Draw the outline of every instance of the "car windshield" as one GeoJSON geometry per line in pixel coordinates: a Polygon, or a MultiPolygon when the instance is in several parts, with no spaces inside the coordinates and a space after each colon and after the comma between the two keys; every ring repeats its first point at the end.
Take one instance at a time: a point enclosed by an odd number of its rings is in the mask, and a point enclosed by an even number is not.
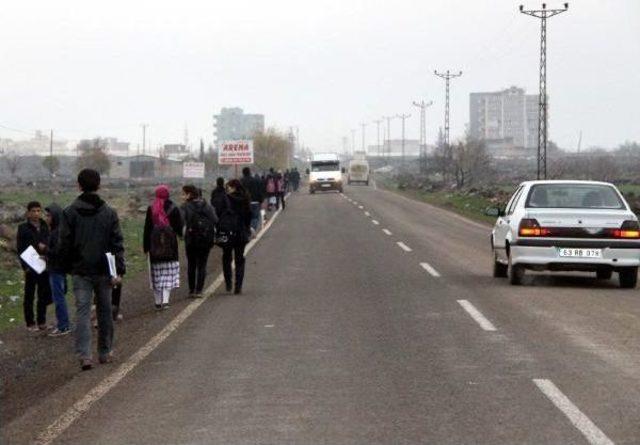
{"type": "Polygon", "coordinates": [[[596,209],[626,209],[616,190],[611,186],[595,184],[540,184],[532,187],[528,197],[526,207],[531,208],[573,208],[596,209]]]}
{"type": "Polygon", "coordinates": [[[315,163],[314,161],[311,166],[311,171],[316,172],[336,171],[339,170],[339,164],[336,162],[319,162],[315,163]]]}

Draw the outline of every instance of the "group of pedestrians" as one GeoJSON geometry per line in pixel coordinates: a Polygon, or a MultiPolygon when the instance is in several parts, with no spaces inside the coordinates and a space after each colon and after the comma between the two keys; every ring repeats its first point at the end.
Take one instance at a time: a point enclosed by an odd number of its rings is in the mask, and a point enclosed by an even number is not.
{"type": "Polygon", "coordinates": [[[115,286],[121,286],[122,276],[126,273],[123,238],[117,213],[97,193],[100,186],[100,175],[96,170],[84,169],[78,175],[78,184],[81,194],[64,210],[54,203],[46,207],[44,218],[42,205],[34,200],[27,205],[27,221],[18,227],[17,247],[25,277],[24,299],[23,306],[25,322],[29,331],[47,331],[46,315],[48,303],[54,302],[57,324],[48,335],[59,336],[68,334],[71,329],[66,299],[67,287],[67,275],[71,275],[76,305],[75,334],[75,348],[83,370],[91,369],[93,365],[91,349],[92,330],[91,317],[92,307],[95,303],[98,328],[98,359],[100,363],[110,363],[113,358],[112,351],[114,314],[112,294],[115,286]],[[37,313],[34,319],[33,309],[34,298],[37,293],[37,313]]]}
{"type": "MultiPolygon", "coordinates": [[[[17,248],[25,278],[23,310],[28,331],[44,332],[51,336],[61,336],[72,332],[66,297],[68,280],[70,275],[76,304],[75,333],[75,347],[83,371],[95,366],[91,350],[92,326],[92,307],[95,307],[95,319],[98,337],[98,363],[110,363],[113,359],[112,347],[114,327],[113,322],[118,319],[123,276],[126,272],[123,238],[117,213],[99,196],[100,174],[92,169],[83,169],[77,178],[80,194],[65,210],[54,203],[44,207],[34,200],[27,205],[26,221],[18,227],[17,248]],[[47,305],[55,303],[56,325],[52,330],[47,324],[47,305]],[[32,249],[36,260],[24,253],[32,249]],[[44,259],[44,271],[37,263],[44,259]]],[[[263,211],[270,197],[277,197],[276,206],[285,204],[286,183],[283,176],[271,170],[265,177],[253,176],[249,168],[244,168],[242,178],[227,181],[218,177],[209,202],[204,199],[202,190],[191,184],[182,187],[182,202],[179,206],[172,200],[169,187],[163,184],[156,187],[153,200],[146,213],[143,234],[143,250],[148,255],[150,283],[156,310],[168,309],[172,290],[180,287],[180,265],[179,238],[184,240],[190,298],[202,298],[207,272],[208,259],[213,246],[219,246],[222,251],[222,265],[226,291],[241,295],[245,276],[245,247],[261,228],[263,211]],[[271,192],[269,182],[276,186],[271,192]]]]}

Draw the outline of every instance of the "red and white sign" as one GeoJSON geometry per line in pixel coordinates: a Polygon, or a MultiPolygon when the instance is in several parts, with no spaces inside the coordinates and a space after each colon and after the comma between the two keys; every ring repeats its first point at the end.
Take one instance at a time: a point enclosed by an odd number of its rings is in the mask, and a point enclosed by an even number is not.
{"type": "Polygon", "coordinates": [[[218,152],[218,163],[221,165],[233,165],[254,164],[254,159],[253,140],[238,140],[236,141],[225,141],[220,144],[218,152]]]}

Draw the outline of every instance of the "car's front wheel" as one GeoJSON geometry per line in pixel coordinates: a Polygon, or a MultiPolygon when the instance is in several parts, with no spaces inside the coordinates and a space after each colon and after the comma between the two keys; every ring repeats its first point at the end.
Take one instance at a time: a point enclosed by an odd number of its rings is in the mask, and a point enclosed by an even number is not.
{"type": "Polygon", "coordinates": [[[493,277],[500,278],[506,278],[508,275],[508,265],[503,264],[498,261],[496,253],[494,251],[493,277]]]}
{"type": "Polygon", "coordinates": [[[509,255],[508,275],[509,281],[511,285],[521,285],[525,274],[525,269],[522,265],[514,264],[512,262],[511,256],[509,255]]]}
{"type": "Polygon", "coordinates": [[[621,288],[635,288],[637,284],[638,274],[638,267],[625,267],[619,271],[619,280],[621,288]]]}

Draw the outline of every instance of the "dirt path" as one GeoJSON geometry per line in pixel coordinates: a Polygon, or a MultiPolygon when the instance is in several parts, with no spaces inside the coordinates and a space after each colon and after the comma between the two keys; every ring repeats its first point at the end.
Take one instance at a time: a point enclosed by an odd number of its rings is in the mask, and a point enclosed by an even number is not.
{"type": "MultiPolygon", "coordinates": [[[[97,368],[80,376],[79,367],[74,352],[74,335],[56,338],[30,333],[21,327],[4,333],[0,335],[0,375],[2,379],[2,388],[0,394],[0,426],[5,425],[23,414],[43,397],[54,392],[76,378],[79,386],[85,385],[89,388],[108,371],[108,366],[97,368]]],[[[158,312],[154,309],[152,292],[149,287],[148,274],[144,272],[125,277],[121,306],[124,319],[115,324],[114,352],[119,363],[142,346],[188,303],[188,295],[186,271],[186,259],[181,247],[181,287],[172,294],[172,306],[169,310],[158,312]]],[[[213,281],[221,272],[221,250],[216,247],[211,252],[208,268],[207,285],[213,281]]],[[[72,307],[75,303],[73,296],[69,296],[67,301],[72,307]]],[[[53,314],[48,320],[56,320],[53,314]]]]}

